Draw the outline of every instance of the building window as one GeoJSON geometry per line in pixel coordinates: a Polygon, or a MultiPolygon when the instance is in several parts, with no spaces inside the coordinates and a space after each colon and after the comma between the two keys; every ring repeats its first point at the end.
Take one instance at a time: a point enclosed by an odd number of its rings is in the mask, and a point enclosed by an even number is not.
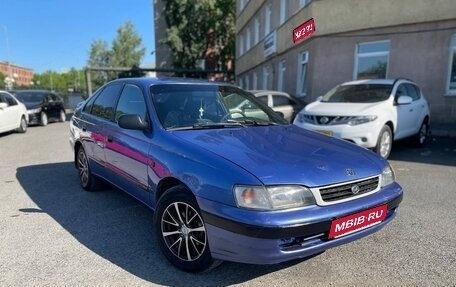
{"type": "Polygon", "coordinates": [[[244,53],[244,39],[242,34],[239,34],[239,54],[241,57],[244,53]]]}
{"type": "Polygon", "coordinates": [[[354,79],[360,79],[375,78],[382,79],[386,78],[387,72],[387,67],[389,55],[390,43],[389,41],[378,41],[380,42],[361,43],[357,45],[357,50],[356,55],[355,64],[354,79]]]}
{"type": "Polygon", "coordinates": [[[264,27],[265,29],[265,33],[264,35],[265,37],[270,33],[271,29],[271,17],[272,13],[271,10],[271,6],[269,5],[267,5],[265,9],[265,23],[264,27]]]}
{"type": "Polygon", "coordinates": [[[308,79],[307,72],[308,61],[309,55],[308,57],[308,52],[304,52],[298,55],[298,67],[297,90],[296,94],[299,96],[305,96],[307,92],[307,77],[308,79]]]}
{"type": "Polygon", "coordinates": [[[448,94],[455,95],[456,95],[456,34],[451,37],[450,54],[449,71],[448,84],[448,94]]]}
{"type": "Polygon", "coordinates": [[[248,51],[250,49],[251,45],[251,34],[250,27],[247,27],[246,38],[246,51],[248,51]]]}
{"type": "Polygon", "coordinates": [[[267,66],[266,65],[263,69],[263,77],[262,88],[265,90],[269,89],[268,88],[269,70],[269,67],[267,66]]]}
{"type": "Polygon", "coordinates": [[[239,77],[238,82],[238,86],[241,88],[243,88],[243,82],[242,77],[239,77]]]}
{"type": "Polygon", "coordinates": [[[254,72],[253,75],[253,85],[252,89],[255,90],[259,89],[258,88],[258,77],[257,72],[254,72]]]}
{"type": "Polygon", "coordinates": [[[257,18],[255,18],[254,23],[254,45],[255,45],[259,42],[260,26],[259,19],[257,18]]]}
{"type": "Polygon", "coordinates": [[[311,2],[311,0],[299,0],[299,7],[302,8],[307,5],[307,4],[311,2]]]}
{"type": "Polygon", "coordinates": [[[249,86],[250,82],[249,84],[249,75],[246,75],[245,80],[244,79],[245,86],[243,87],[245,90],[249,90],[250,87],[249,86]]]}
{"type": "Polygon", "coordinates": [[[280,3],[280,25],[284,23],[286,21],[287,15],[288,6],[287,4],[289,0],[281,0],[280,3]]]}
{"type": "Polygon", "coordinates": [[[285,63],[286,64],[285,60],[283,60],[279,62],[278,67],[278,85],[277,87],[279,91],[283,91],[284,87],[283,87],[285,75],[286,67],[285,63]]]}

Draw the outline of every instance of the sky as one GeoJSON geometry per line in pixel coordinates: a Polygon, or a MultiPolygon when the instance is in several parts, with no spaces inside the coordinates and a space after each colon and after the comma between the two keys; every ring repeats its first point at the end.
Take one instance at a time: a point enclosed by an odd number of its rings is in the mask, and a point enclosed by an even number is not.
{"type": "Polygon", "coordinates": [[[15,0],[0,0],[0,61],[10,61],[14,64],[31,69],[36,73],[42,73],[49,70],[60,72],[74,68],[79,69],[83,68],[87,61],[91,44],[94,40],[104,40],[111,46],[112,41],[116,36],[117,29],[127,21],[131,21],[142,39],[142,43],[147,50],[140,66],[151,66],[155,64],[155,56],[151,54],[155,49],[153,11],[153,0],[15,0]]]}

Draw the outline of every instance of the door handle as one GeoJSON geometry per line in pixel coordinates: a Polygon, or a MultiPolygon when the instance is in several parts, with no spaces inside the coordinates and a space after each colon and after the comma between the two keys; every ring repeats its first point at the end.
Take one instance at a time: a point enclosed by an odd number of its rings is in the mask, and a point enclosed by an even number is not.
{"type": "Polygon", "coordinates": [[[87,130],[85,126],[83,127],[82,128],[83,133],[84,132],[88,131],[87,130]]]}
{"type": "Polygon", "coordinates": [[[108,142],[112,142],[113,140],[113,138],[110,134],[108,137],[107,135],[107,140],[108,142]]]}
{"type": "Polygon", "coordinates": [[[411,112],[413,112],[413,109],[408,110],[411,112]]]}

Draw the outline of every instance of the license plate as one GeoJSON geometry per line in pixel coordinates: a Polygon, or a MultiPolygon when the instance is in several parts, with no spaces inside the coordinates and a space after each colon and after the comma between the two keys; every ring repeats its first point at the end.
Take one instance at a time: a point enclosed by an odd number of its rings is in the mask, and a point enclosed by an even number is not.
{"type": "Polygon", "coordinates": [[[331,226],[329,235],[329,239],[338,237],[346,235],[377,224],[381,222],[386,218],[387,208],[387,204],[380,206],[357,213],[333,220],[331,226]]]}
{"type": "Polygon", "coordinates": [[[317,130],[317,132],[330,136],[332,136],[332,131],[321,130],[317,130]]]}

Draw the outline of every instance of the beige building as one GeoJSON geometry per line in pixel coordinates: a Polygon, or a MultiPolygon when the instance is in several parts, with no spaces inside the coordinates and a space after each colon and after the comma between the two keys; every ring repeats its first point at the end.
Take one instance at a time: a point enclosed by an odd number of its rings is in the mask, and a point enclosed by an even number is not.
{"type": "MultiPolygon", "coordinates": [[[[13,85],[14,87],[21,86],[30,86],[33,78],[33,70],[28,68],[22,67],[14,64],[10,64],[7,62],[0,62],[0,73],[2,73],[5,77],[9,78],[9,74],[14,80],[13,85]]],[[[0,83],[0,87],[4,87],[5,83],[0,83]]]]}
{"type": "Polygon", "coordinates": [[[242,87],[248,89],[271,89],[284,91],[302,97],[309,103],[336,85],[346,81],[365,78],[391,78],[402,77],[411,79],[419,85],[430,103],[433,123],[456,124],[456,0],[450,0],[315,0],[237,0],[236,47],[236,81],[242,87]],[[313,17],[316,29],[311,35],[296,43],[293,40],[293,30],[313,17]]]}

